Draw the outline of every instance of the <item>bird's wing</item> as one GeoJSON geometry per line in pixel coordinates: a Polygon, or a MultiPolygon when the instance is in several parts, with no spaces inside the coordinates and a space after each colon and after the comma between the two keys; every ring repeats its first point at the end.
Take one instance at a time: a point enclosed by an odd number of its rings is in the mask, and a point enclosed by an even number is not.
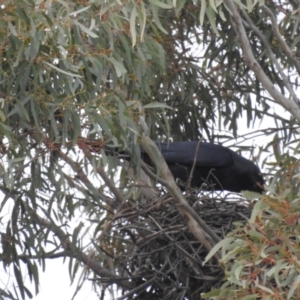
{"type": "Polygon", "coordinates": [[[190,141],[192,142],[183,142],[163,143],[157,144],[162,153],[165,160],[168,164],[172,163],[176,164],[189,165],[193,165],[194,161],[195,155],[197,155],[196,162],[196,166],[201,167],[221,168],[230,166],[234,163],[230,152],[227,148],[217,145],[209,143],[200,143],[197,154],[196,152],[197,150],[198,142],[190,141]]]}

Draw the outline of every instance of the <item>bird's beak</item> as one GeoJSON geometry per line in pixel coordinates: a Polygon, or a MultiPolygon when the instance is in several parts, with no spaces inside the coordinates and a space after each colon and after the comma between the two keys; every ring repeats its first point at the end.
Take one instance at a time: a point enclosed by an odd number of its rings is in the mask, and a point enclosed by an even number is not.
{"type": "Polygon", "coordinates": [[[264,185],[260,182],[258,181],[254,183],[264,192],[265,190],[264,185]]]}

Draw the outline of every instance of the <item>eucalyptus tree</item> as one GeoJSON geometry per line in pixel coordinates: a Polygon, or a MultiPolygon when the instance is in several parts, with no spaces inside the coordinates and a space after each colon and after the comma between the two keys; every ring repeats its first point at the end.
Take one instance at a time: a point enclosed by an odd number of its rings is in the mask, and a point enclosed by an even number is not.
{"type": "Polygon", "coordinates": [[[0,10],[1,59],[0,88],[1,218],[1,259],[4,271],[13,273],[12,290],[0,285],[2,299],[23,299],[32,294],[32,286],[23,283],[27,273],[37,294],[39,290],[39,265],[44,266],[46,260],[62,257],[68,262],[71,282],[77,272],[83,272],[101,292],[100,298],[109,297],[109,286],[114,286],[120,299],[199,299],[199,294],[221,287],[203,296],[238,300],[248,293],[260,297],[275,296],[279,299],[296,299],[299,294],[297,264],[300,256],[293,246],[297,243],[298,189],[298,160],[300,112],[298,94],[299,56],[299,3],[295,1],[191,1],[45,1],[3,1],[0,10]],[[251,217],[245,198],[258,195],[211,194],[202,190],[188,190],[184,195],[175,182],[153,141],[203,140],[235,146],[235,151],[247,150],[246,155],[263,165],[269,185],[269,194],[255,204],[251,217]],[[156,171],[147,167],[140,158],[140,145],[144,148],[153,161],[156,171]],[[233,217],[230,213],[233,203],[231,197],[241,202],[233,217]],[[226,209],[226,216],[218,210],[218,206],[226,209]],[[239,222],[236,228],[231,225],[233,219],[239,222]],[[233,229],[234,235],[224,238],[233,229]],[[259,145],[258,139],[268,141],[259,145]]]}

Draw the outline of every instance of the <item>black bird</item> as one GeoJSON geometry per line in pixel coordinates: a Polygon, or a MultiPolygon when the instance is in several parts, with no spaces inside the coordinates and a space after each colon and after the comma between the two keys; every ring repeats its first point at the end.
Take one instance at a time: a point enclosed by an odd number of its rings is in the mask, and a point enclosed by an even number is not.
{"type": "MultiPolygon", "coordinates": [[[[190,186],[198,189],[203,183],[207,183],[214,190],[225,190],[235,192],[240,192],[246,190],[262,193],[264,190],[264,180],[259,168],[251,161],[245,158],[228,148],[216,144],[193,141],[184,142],[162,143],[157,144],[167,164],[175,179],[180,179],[182,182],[187,183],[196,157],[195,167],[191,179],[190,186]]],[[[145,162],[151,165],[151,160],[142,149],[142,156],[145,162]]]]}

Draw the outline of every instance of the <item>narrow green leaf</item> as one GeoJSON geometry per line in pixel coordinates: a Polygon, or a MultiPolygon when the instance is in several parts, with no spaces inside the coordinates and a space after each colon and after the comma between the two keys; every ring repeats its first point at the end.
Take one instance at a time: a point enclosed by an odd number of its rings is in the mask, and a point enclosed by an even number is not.
{"type": "Polygon", "coordinates": [[[29,289],[25,286],[23,287],[25,292],[29,299],[32,299],[33,297],[33,296],[29,289]]]}
{"type": "MultiPolygon", "coordinates": [[[[40,126],[40,120],[38,115],[36,111],[36,104],[34,100],[31,100],[30,105],[31,113],[33,117],[34,121],[35,129],[36,130],[40,132],[42,132],[42,130],[40,126]]],[[[38,110],[38,107],[37,108],[38,110]]]]}
{"type": "Polygon", "coordinates": [[[127,73],[127,71],[123,64],[123,63],[120,62],[115,59],[116,58],[111,57],[107,57],[108,60],[113,64],[116,71],[118,77],[120,77],[125,74],[127,73]]]}
{"type": "Polygon", "coordinates": [[[30,34],[34,39],[36,35],[36,27],[33,19],[31,17],[30,19],[30,34]]]}
{"type": "Polygon", "coordinates": [[[240,280],[240,275],[245,266],[244,265],[241,265],[237,266],[234,270],[234,275],[237,280],[240,280]]]}
{"type": "Polygon", "coordinates": [[[248,12],[251,13],[253,8],[253,4],[252,0],[246,0],[247,8],[248,12]]]}
{"type": "Polygon", "coordinates": [[[258,294],[254,294],[252,295],[248,295],[241,298],[240,300],[255,300],[259,299],[259,295],[258,294]]]}
{"type": "Polygon", "coordinates": [[[182,9],[185,5],[186,4],[186,0],[182,0],[178,1],[178,2],[174,0],[173,3],[174,8],[175,6],[175,13],[178,18],[179,13],[182,11],[182,9]]]}
{"type": "Polygon", "coordinates": [[[73,20],[73,23],[78,26],[79,26],[82,31],[88,35],[93,38],[98,38],[99,36],[95,33],[89,29],[84,26],[84,25],[80,23],[75,20],[73,20]]]}
{"type": "Polygon", "coordinates": [[[126,118],[127,120],[125,113],[126,115],[126,106],[122,100],[119,100],[119,106],[118,104],[119,108],[118,111],[119,115],[119,119],[120,125],[122,129],[126,129],[127,127],[127,122],[126,118]]]}
{"type": "Polygon", "coordinates": [[[132,40],[132,46],[133,48],[136,44],[136,18],[137,14],[136,7],[134,6],[131,12],[130,19],[130,29],[132,40]]]}
{"type": "Polygon", "coordinates": [[[253,208],[250,220],[251,223],[255,222],[256,218],[262,211],[266,206],[266,203],[262,200],[260,200],[256,202],[253,208]]]}
{"type": "Polygon", "coordinates": [[[53,109],[49,116],[51,124],[52,130],[52,136],[50,138],[54,140],[54,139],[58,139],[59,135],[59,131],[57,126],[57,122],[55,117],[54,114],[54,107],[53,109]]]}
{"type": "Polygon", "coordinates": [[[76,11],[71,12],[69,15],[70,16],[75,16],[89,9],[90,9],[91,6],[89,5],[87,6],[82,6],[84,7],[76,11]]]}
{"type": "Polygon", "coordinates": [[[140,47],[137,47],[137,53],[139,57],[138,56],[139,60],[139,61],[138,65],[141,71],[140,74],[142,76],[138,76],[138,79],[141,80],[142,80],[142,79],[146,72],[147,68],[146,62],[147,62],[146,58],[143,51],[142,51],[140,47]]]}
{"type": "Polygon", "coordinates": [[[159,56],[158,55],[160,65],[161,71],[164,72],[166,67],[165,64],[166,62],[165,53],[164,49],[160,43],[156,43],[155,45],[159,56]]]}
{"type": "Polygon", "coordinates": [[[68,72],[59,68],[54,65],[47,62],[43,62],[47,65],[57,71],[63,74],[70,76],[81,78],[82,78],[84,77],[78,74],[68,72]]]}
{"type": "MultiPolygon", "coordinates": [[[[287,265],[284,259],[279,259],[276,263],[276,264],[270,271],[269,270],[267,274],[268,276],[271,271],[273,268],[274,270],[274,278],[278,287],[282,287],[280,275],[284,269],[285,271],[287,266],[287,265]]],[[[270,275],[272,275],[271,273],[270,275]]],[[[271,279],[271,276],[270,277],[271,279]]]]}
{"type": "Polygon", "coordinates": [[[275,296],[275,293],[269,288],[265,286],[258,284],[257,283],[257,287],[270,294],[271,295],[275,296]]]}
{"type": "Polygon", "coordinates": [[[5,115],[1,109],[0,112],[0,118],[3,123],[6,119],[5,115]]]}
{"type": "Polygon", "coordinates": [[[15,25],[14,27],[9,21],[7,24],[10,31],[13,35],[17,37],[18,35],[15,29],[15,25]]]}
{"type": "Polygon", "coordinates": [[[169,4],[162,2],[158,0],[150,0],[151,3],[158,7],[166,9],[170,9],[174,7],[173,6],[171,3],[169,4]]]}
{"type": "Polygon", "coordinates": [[[229,237],[231,238],[226,238],[222,240],[213,247],[205,258],[204,263],[203,261],[202,265],[205,265],[207,261],[211,259],[214,255],[216,253],[223,247],[226,246],[232,242],[232,241],[236,239],[233,237],[229,237]]]}
{"type": "Polygon", "coordinates": [[[76,142],[78,138],[81,134],[81,126],[80,119],[77,112],[73,111],[71,113],[72,126],[73,130],[73,136],[70,138],[72,138],[74,143],[76,142]]]}
{"type": "Polygon", "coordinates": [[[158,10],[157,6],[154,6],[153,4],[152,8],[153,12],[153,16],[155,23],[155,24],[163,33],[168,34],[168,33],[163,27],[160,21],[158,14],[158,10]]]}
{"type": "Polygon", "coordinates": [[[225,22],[226,20],[226,18],[222,8],[222,6],[220,6],[218,12],[221,19],[225,22]]]}
{"type": "Polygon", "coordinates": [[[217,36],[219,36],[219,33],[217,29],[216,22],[216,13],[211,6],[209,6],[206,11],[207,17],[208,15],[209,22],[212,27],[212,28],[217,36]]]}
{"type": "Polygon", "coordinates": [[[250,199],[260,199],[264,197],[263,195],[255,192],[249,191],[242,191],[242,194],[245,198],[250,199]]]}
{"type": "Polygon", "coordinates": [[[112,133],[110,127],[107,123],[106,120],[105,120],[99,115],[97,114],[92,117],[94,118],[96,122],[107,136],[110,137],[112,136],[112,133]]]}
{"type": "Polygon", "coordinates": [[[139,13],[140,32],[140,40],[143,41],[144,39],[144,32],[145,32],[147,16],[145,7],[144,2],[141,2],[139,13]]]}
{"type": "Polygon", "coordinates": [[[19,290],[23,299],[25,298],[24,287],[24,285],[21,272],[18,267],[17,267],[15,263],[14,266],[14,272],[16,280],[17,281],[19,290]]]}
{"type": "Polygon", "coordinates": [[[206,0],[201,0],[201,4],[200,15],[199,17],[201,26],[203,25],[205,15],[207,6],[206,4],[206,0]]]}
{"type": "Polygon", "coordinates": [[[68,140],[69,132],[70,131],[74,132],[73,131],[73,127],[71,128],[69,127],[73,125],[74,124],[69,124],[70,120],[70,111],[68,110],[63,110],[65,111],[61,111],[62,117],[62,125],[60,122],[58,125],[55,119],[55,124],[60,128],[58,134],[57,132],[57,136],[64,146],[67,140],[68,140]],[[61,135],[63,136],[60,136],[61,135]]]}
{"type": "Polygon", "coordinates": [[[290,287],[287,297],[287,299],[291,299],[291,298],[294,294],[294,293],[298,287],[299,290],[300,284],[300,275],[298,275],[295,279],[290,287]]]}
{"type": "Polygon", "coordinates": [[[74,248],[75,249],[76,249],[78,242],[78,237],[81,230],[84,226],[82,222],[80,222],[78,226],[77,225],[73,232],[72,237],[72,244],[74,248]]]}
{"type": "Polygon", "coordinates": [[[144,109],[155,108],[169,109],[173,110],[173,108],[168,105],[164,103],[158,102],[153,102],[148,104],[147,104],[143,106],[144,109]]]}
{"type": "Polygon", "coordinates": [[[210,6],[217,14],[217,11],[218,13],[217,8],[215,4],[215,1],[213,0],[209,0],[210,6]]]}

